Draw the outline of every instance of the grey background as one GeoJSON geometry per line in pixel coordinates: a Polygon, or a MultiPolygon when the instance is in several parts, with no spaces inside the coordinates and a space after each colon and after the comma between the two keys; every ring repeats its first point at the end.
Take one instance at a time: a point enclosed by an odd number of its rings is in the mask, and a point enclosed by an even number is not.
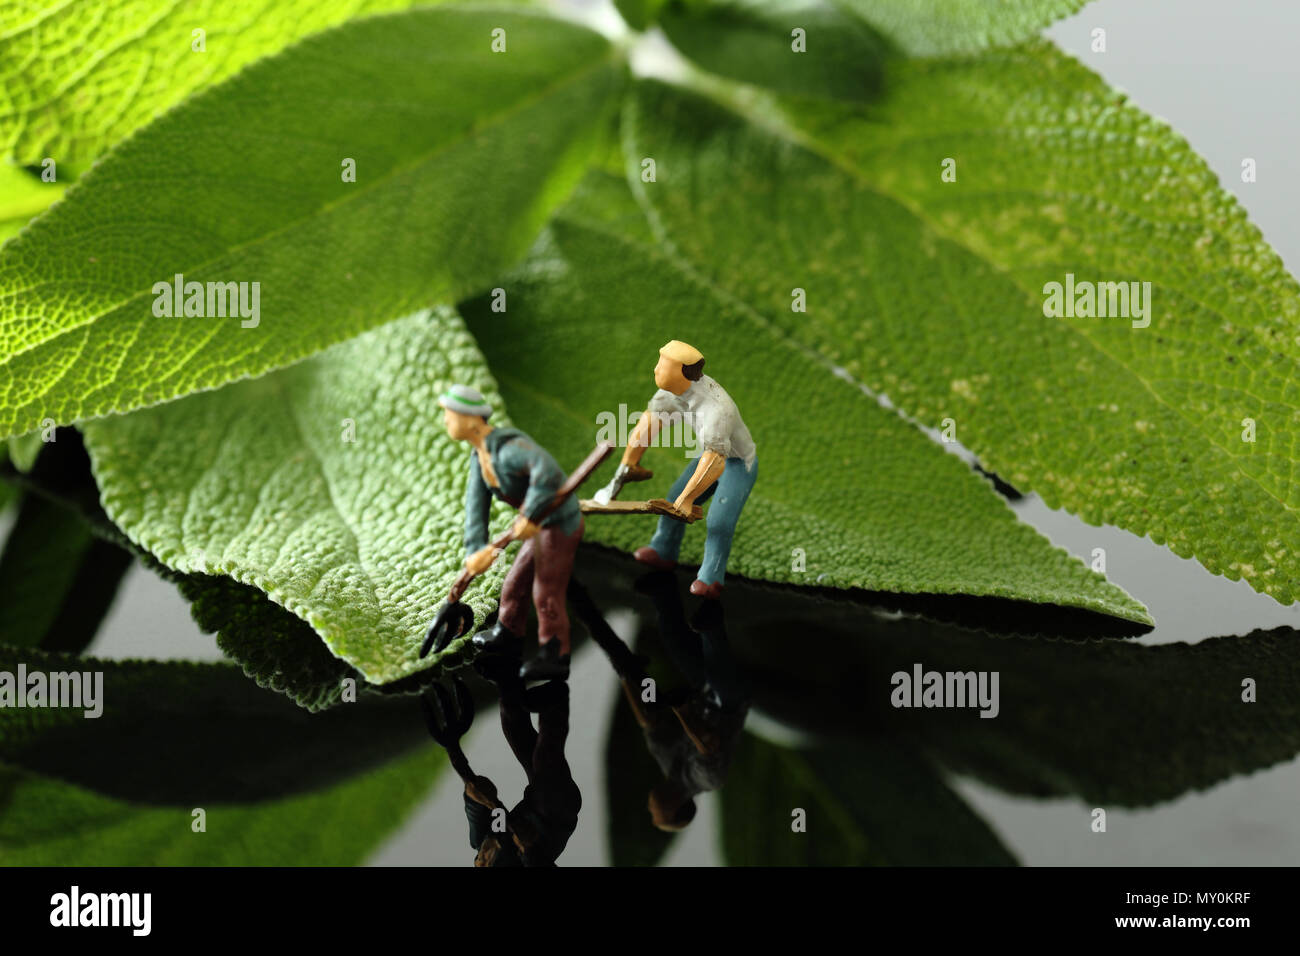
{"type": "MultiPolygon", "coordinates": [[[[1300,68],[1295,50],[1300,8],[1283,0],[1150,0],[1100,0],[1047,31],[1057,43],[1132,97],[1136,104],[1180,130],[1237,197],[1293,272],[1300,261],[1300,191],[1293,170],[1300,143],[1300,68]],[[1240,162],[1247,155],[1258,162],[1258,182],[1240,183],[1240,162]],[[1090,52],[1092,28],[1106,28],[1108,49],[1103,55],[1090,52]]],[[[1026,864],[1294,864],[1300,861],[1300,829],[1292,814],[1300,779],[1299,758],[1144,812],[1109,811],[1107,834],[1092,834],[1088,807],[1076,800],[1039,801],[1009,797],[970,780],[954,779],[952,783],[1026,864]]],[[[1030,497],[1015,507],[1021,518],[1073,553],[1089,558],[1094,547],[1106,548],[1109,577],[1145,602],[1160,624],[1143,642],[1189,641],[1300,622],[1300,613],[1124,531],[1089,526],[1030,497]]],[[[605,864],[602,749],[618,687],[598,651],[590,647],[574,661],[569,759],[585,800],[580,822],[561,864],[605,864]]],[[[184,603],[170,586],[134,568],[90,653],[104,657],[184,657],[199,660],[222,659],[211,637],[197,633],[184,603]]],[[[372,857],[378,865],[471,864],[458,779],[448,772],[421,806],[372,857]]],[[[491,714],[484,714],[465,742],[473,767],[495,780],[508,803],[524,782],[491,714]]],[[[714,797],[705,796],[693,827],[676,839],[668,864],[719,864],[714,797]]],[[[672,69],[661,50],[652,45],[634,60],[640,70],[672,69]]],[[[566,3],[597,24],[611,23],[608,3],[566,3]]],[[[750,725],[760,733],[780,735],[757,714],[750,725]]],[[[629,617],[614,613],[614,626],[626,638],[629,617]]]]}

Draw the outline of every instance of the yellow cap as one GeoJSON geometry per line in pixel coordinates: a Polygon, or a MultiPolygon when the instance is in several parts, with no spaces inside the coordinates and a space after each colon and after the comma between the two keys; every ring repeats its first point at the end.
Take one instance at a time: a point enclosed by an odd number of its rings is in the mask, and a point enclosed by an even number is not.
{"type": "Polygon", "coordinates": [[[685,366],[694,365],[705,357],[694,347],[684,342],[677,340],[672,340],[660,349],[660,354],[680,363],[685,366]]]}

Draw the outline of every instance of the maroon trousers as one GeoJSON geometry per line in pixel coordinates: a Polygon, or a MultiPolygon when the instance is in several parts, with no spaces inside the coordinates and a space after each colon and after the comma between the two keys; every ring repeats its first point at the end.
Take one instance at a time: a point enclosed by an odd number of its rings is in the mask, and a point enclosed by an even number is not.
{"type": "Polygon", "coordinates": [[[553,639],[559,640],[562,655],[570,653],[570,625],[566,604],[566,593],[577,548],[583,535],[585,523],[581,520],[574,534],[566,535],[556,526],[543,527],[538,534],[524,542],[504,582],[500,598],[499,621],[514,634],[525,635],[527,628],[527,609],[530,590],[538,618],[538,645],[553,639]]]}

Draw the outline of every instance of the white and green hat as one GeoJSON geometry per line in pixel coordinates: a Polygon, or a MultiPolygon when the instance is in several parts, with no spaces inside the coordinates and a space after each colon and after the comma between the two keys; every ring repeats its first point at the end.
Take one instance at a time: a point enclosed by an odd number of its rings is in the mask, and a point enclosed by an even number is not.
{"type": "Polygon", "coordinates": [[[454,383],[439,398],[439,405],[461,414],[479,416],[487,419],[491,413],[491,408],[480,392],[471,387],[454,383]]]}

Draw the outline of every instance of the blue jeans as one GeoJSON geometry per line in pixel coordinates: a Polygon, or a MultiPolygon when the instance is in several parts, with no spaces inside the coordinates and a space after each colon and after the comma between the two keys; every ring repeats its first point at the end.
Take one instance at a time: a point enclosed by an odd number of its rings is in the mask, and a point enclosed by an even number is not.
{"type": "MultiPolygon", "coordinates": [[[[706,523],[707,533],[703,559],[697,578],[705,584],[723,583],[736,523],[757,477],[758,468],[756,460],[751,471],[746,469],[743,458],[727,458],[723,474],[696,500],[697,505],[714,498],[707,512],[706,523]]],[[[661,558],[676,562],[687,523],[661,515],[650,545],[661,558]]],[[[685,488],[698,467],[699,457],[689,462],[668,493],[666,500],[675,501],[685,488]]]]}

